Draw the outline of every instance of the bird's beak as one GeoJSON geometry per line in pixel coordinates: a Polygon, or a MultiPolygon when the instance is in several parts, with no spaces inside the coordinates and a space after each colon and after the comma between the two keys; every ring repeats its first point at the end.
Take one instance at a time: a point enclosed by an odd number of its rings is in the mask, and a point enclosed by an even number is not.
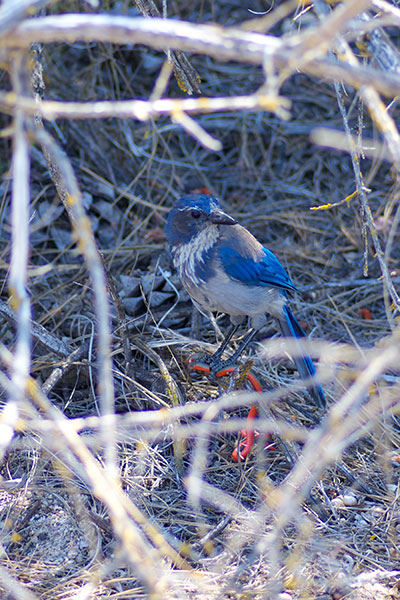
{"type": "Polygon", "coordinates": [[[213,209],[210,215],[210,219],[213,224],[229,225],[233,225],[237,224],[237,221],[232,217],[223,212],[222,210],[218,209],[213,209]]]}

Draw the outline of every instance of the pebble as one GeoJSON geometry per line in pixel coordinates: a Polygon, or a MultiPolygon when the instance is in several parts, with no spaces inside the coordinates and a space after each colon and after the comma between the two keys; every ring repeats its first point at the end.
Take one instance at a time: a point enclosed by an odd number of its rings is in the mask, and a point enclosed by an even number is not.
{"type": "Polygon", "coordinates": [[[355,506],[358,504],[357,498],[352,494],[346,493],[347,494],[339,495],[331,500],[332,505],[336,508],[339,509],[344,507],[348,507],[355,506]]]}
{"type": "Polygon", "coordinates": [[[352,494],[347,494],[343,496],[343,501],[345,506],[356,506],[357,504],[357,498],[352,494]]]}
{"type": "Polygon", "coordinates": [[[331,500],[331,502],[334,508],[342,508],[345,506],[344,501],[342,496],[337,496],[331,500]]]}

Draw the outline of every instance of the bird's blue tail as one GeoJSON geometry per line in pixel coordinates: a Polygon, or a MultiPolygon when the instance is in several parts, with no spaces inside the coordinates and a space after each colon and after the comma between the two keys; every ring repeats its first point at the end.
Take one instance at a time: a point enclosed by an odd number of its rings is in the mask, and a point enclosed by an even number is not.
{"type": "MultiPolygon", "coordinates": [[[[287,306],[284,306],[282,318],[278,320],[284,337],[291,337],[297,340],[298,348],[300,350],[294,358],[298,370],[300,375],[303,379],[308,379],[316,375],[315,367],[311,357],[307,355],[298,340],[307,336],[302,329],[294,315],[287,306]]],[[[323,409],[326,405],[326,400],[324,392],[321,386],[316,382],[310,389],[319,407],[323,409]]]]}

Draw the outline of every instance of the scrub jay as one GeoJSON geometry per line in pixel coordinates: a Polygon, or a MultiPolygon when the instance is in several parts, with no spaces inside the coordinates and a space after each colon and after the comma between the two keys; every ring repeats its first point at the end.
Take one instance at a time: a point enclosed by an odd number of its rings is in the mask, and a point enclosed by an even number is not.
{"type": "MultiPolygon", "coordinates": [[[[211,359],[209,371],[215,374],[225,365],[220,360],[225,349],[245,317],[250,317],[252,328],[246,336],[238,349],[228,362],[235,362],[246,346],[266,321],[266,313],[274,315],[284,336],[294,338],[297,346],[295,363],[303,380],[315,376],[316,372],[312,359],[302,349],[300,340],[305,334],[288,306],[288,299],[295,291],[295,287],[279,261],[271,251],[263,247],[253,235],[222,210],[216,197],[204,194],[189,194],[180,199],[170,211],[165,230],[173,261],[182,282],[199,311],[208,316],[215,311],[229,314],[233,327],[211,359]]],[[[311,389],[317,405],[323,408],[326,404],[324,392],[318,382],[311,389]]]]}

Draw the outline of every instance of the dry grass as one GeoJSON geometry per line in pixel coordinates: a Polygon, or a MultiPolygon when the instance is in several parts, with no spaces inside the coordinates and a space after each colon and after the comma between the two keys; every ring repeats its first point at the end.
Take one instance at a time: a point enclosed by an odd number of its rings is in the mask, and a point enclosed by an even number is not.
{"type": "MultiPolygon", "coordinates": [[[[223,110],[191,117],[210,136],[223,144],[218,152],[205,147],[207,135],[190,136],[185,118],[162,115],[143,121],[125,118],[81,119],[59,118],[45,127],[70,160],[58,155],[53,142],[32,125],[28,103],[20,110],[2,95],[0,155],[3,168],[0,253],[3,273],[0,346],[2,396],[0,509],[2,553],[0,567],[0,597],[24,600],[76,598],[188,598],[193,599],[398,598],[400,534],[399,491],[399,331],[395,291],[400,279],[398,142],[386,119],[399,119],[397,101],[377,119],[375,99],[362,87],[363,105],[350,85],[335,90],[330,78],[312,77],[311,59],[283,73],[279,94],[291,102],[289,121],[267,111],[223,110]],[[326,416],[316,411],[270,321],[250,348],[248,356],[265,392],[235,391],[233,381],[218,385],[188,372],[184,362],[194,351],[215,347],[216,334],[212,325],[196,315],[170,264],[163,231],[167,211],[182,192],[205,186],[222,200],[223,206],[279,256],[299,290],[292,308],[309,332],[329,404],[326,416]],[[29,138],[30,148],[28,291],[34,327],[30,346],[24,280],[23,229],[11,215],[10,124],[15,153],[29,138]],[[368,195],[349,196],[358,188],[350,153],[314,145],[309,138],[316,126],[343,131],[347,125],[355,135],[381,143],[386,151],[364,157],[359,147],[352,150],[368,195]],[[245,463],[233,463],[232,451],[252,403],[259,404],[259,442],[245,463]],[[104,259],[110,289],[111,333],[107,330],[108,319],[101,263],[96,246],[104,259]],[[72,165],[92,230],[91,235],[69,167],[72,165]],[[55,183],[49,174],[46,152],[59,170],[55,183]],[[262,433],[272,433],[273,449],[264,450],[262,433]],[[338,93],[346,112],[345,123],[338,106],[338,93]],[[309,209],[331,203],[324,211],[309,209]]],[[[151,46],[84,42],[46,44],[38,63],[43,65],[46,100],[76,101],[150,99],[166,56],[151,46]]],[[[255,94],[266,78],[257,64],[220,61],[209,53],[187,55],[201,79],[202,96],[231,98],[255,94]]],[[[202,2],[176,2],[169,5],[169,16],[232,27],[253,16],[246,9],[264,10],[264,3],[202,2]]],[[[320,2],[301,17],[295,2],[278,3],[268,15],[274,36],[305,34],[321,14],[320,28],[327,17],[320,2]],[[287,7],[287,16],[276,16],[287,7]]],[[[28,98],[24,61],[17,62],[6,40],[3,59],[10,67],[1,74],[2,90],[15,89],[28,98]]],[[[383,73],[370,38],[363,39],[366,67],[383,73]]],[[[45,11],[92,13],[90,9],[74,3],[49,4],[45,11]]],[[[162,97],[186,98],[172,74],[162,97]]],[[[23,201],[24,163],[13,162],[23,201]]],[[[126,1],[106,14],[137,14],[126,1]]],[[[267,64],[268,84],[264,91],[272,103],[275,91],[267,64]]],[[[398,44],[398,29],[383,24],[387,35],[398,44]]],[[[317,48],[312,60],[326,59],[327,48],[317,48]]],[[[223,332],[229,324],[224,315],[216,321],[223,332]]],[[[352,31],[350,16],[339,32],[352,31]]]]}

